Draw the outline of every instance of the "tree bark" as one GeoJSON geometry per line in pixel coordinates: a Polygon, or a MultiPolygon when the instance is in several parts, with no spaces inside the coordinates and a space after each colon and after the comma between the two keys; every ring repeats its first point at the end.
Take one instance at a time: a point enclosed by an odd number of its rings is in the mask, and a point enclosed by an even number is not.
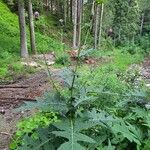
{"type": "Polygon", "coordinates": [[[70,19],[72,23],[73,21],[73,0],[70,0],[70,19]]]}
{"type": "Polygon", "coordinates": [[[71,21],[70,12],[71,9],[70,6],[73,7],[69,4],[71,3],[70,0],[67,0],[67,5],[66,3],[67,11],[66,9],[67,16],[67,20],[70,22],[71,21]]]}
{"type": "Polygon", "coordinates": [[[26,38],[26,29],[25,18],[24,5],[24,1],[22,0],[18,0],[18,7],[19,17],[19,21],[20,35],[20,45],[21,57],[25,57],[24,58],[28,57],[27,41],[26,38]]]}
{"type": "Polygon", "coordinates": [[[35,38],[34,23],[33,17],[33,13],[32,4],[31,0],[28,0],[28,9],[29,23],[30,36],[30,40],[31,48],[33,54],[36,54],[36,51],[35,38]]]}
{"type": "Polygon", "coordinates": [[[77,25],[78,23],[78,31],[77,35],[78,33],[77,38],[78,38],[77,41],[77,46],[80,47],[81,45],[81,27],[82,19],[82,15],[83,1],[82,0],[78,0],[78,11],[77,9],[78,16],[77,17],[78,21],[77,25]]]}
{"type": "Polygon", "coordinates": [[[50,0],[50,10],[53,15],[53,0],[50,0]]]}
{"type": "Polygon", "coordinates": [[[49,0],[46,0],[45,5],[46,3],[46,11],[49,11],[49,0]]]}
{"type": "Polygon", "coordinates": [[[94,35],[94,48],[97,49],[98,47],[98,42],[99,28],[99,19],[100,13],[100,9],[99,5],[96,4],[95,7],[95,22],[94,35]]]}
{"type": "Polygon", "coordinates": [[[101,42],[101,38],[102,30],[103,20],[104,8],[104,4],[102,2],[101,7],[100,20],[99,34],[99,38],[98,45],[100,49],[101,42]]]}
{"type": "Polygon", "coordinates": [[[67,18],[67,0],[64,0],[64,24],[66,28],[67,18]]]}
{"type": "Polygon", "coordinates": [[[77,0],[74,0],[73,3],[73,48],[76,49],[77,47],[77,0]]]}
{"type": "Polygon", "coordinates": [[[141,18],[140,31],[140,35],[142,35],[143,29],[144,19],[145,13],[144,11],[141,18]]]}

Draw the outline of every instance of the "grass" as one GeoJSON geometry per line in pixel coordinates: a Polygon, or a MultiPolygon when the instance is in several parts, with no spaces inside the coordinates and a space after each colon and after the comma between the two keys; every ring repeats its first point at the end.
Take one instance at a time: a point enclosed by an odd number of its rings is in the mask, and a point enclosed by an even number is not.
{"type": "Polygon", "coordinates": [[[84,83],[84,80],[89,78],[89,85],[100,85],[108,90],[110,90],[113,92],[117,91],[118,92],[126,91],[132,85],[128,85],[126,84],[128,83],[123,81],[127,78],[130,80],[129,78],[134,78],[135,75],[136,77],[137,69],[139,68],[133,68],[131,72],[127,71],[128,70],[130,65],[133,64],[137,64],[143,61],[144,60],[144,56],[142,54],[138,53],[137,53],[133,55],[128,52],[122,52],[121,49],[115,49],[112,51],[97,51],[95,52],[97,56],[98,57],[102,57],[108,59],[108,62],[106,63],[101,63],[101,64],[94,67],[92,66],[85,65],[80,67],[79,71],[82,75],[83,77],[82,79],[84,83]]]}

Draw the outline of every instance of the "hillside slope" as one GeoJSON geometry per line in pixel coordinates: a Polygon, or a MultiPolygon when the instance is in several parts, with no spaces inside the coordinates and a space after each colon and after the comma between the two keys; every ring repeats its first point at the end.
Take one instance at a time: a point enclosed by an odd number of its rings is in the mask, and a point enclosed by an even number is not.
{"type": "MultiPolygon", "coordinates": [[[[11,65],[19,60],[20,52],[19,40],[20,40],[19,34],[19,30],[18,17],[15,13],[12,13],[9,9],[6,4],[5,4],[0,0],[0,63],[0,78],[5,75],[8,74],[9,66],[9,65],[11,61],[11,65]]],[[[43,33],[39,31],[37,32],[36,30],[36,45],[38,52],[45,52],[54,51],[58,53],[62,51],[64,49],[60,41],[59,43],[59,40],[54,38],[54,35],[53,37],[49,37],[45,35],[43,35],[43,33]]],[[[27,27],[28,46],[29,52],[30,52],[29,34],[28,25],[27,27]]],[[[44,22],[39,22],[40,25],[40,23],[42,24],[44,22]]]]}
{"type": "MultiPolygon", "coordinates": [[[[17,50],[19,49],[18,44],[19,46],[19,31],[18,20],[18,16],[10,11],[8,7],[2,2],[0,0],[0,34],[2,38],[0,39],[1,49],[6,49],[11,51],[12,52],[11,50],[18,52],[17,50]]],[[[45,36],[38,32],[36,32],[36,37],[37,43],[36,41],[37,46],[37,50],[40,51],[60,50],[62,48],[60,42],[55,39],[53,39],[49,37],[45,36]],[[43,47],[41,46],[42,44],[43,46],[43,47]]],[[[28,31],[28,26],[27,29],[28,31]]],[[[29,34],[28,37],[29,39],[29,34]]]]}

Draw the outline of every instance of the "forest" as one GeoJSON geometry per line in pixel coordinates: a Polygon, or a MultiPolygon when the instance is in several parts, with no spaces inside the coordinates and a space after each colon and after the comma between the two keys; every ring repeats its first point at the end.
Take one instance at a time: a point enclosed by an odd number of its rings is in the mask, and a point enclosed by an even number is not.
{"type": "Polygon", "coordinates": [[[0,0],[0,150],[150,150],[150,0],[0,0]]]}

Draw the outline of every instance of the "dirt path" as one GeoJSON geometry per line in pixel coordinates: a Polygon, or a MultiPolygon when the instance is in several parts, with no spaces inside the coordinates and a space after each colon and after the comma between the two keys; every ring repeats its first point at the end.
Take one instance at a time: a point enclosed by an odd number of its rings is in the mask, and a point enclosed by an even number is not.
{"type": "Polygon", "coordinates": [[[16,84],[7,85],[3,86],[5,85],[0,86],[0,108],[2,109],[3,106],[3,109],[9,109],[10,106],[15,106],[21,103],[22,103],[23,100],[28,99],[26,100],[31,100],[38,96],[42,95],[44,89],[47,89],[47,76],[46,72],[41,72],[35,75],[34,75],[28,79],[27,79],[16,84]]]}

